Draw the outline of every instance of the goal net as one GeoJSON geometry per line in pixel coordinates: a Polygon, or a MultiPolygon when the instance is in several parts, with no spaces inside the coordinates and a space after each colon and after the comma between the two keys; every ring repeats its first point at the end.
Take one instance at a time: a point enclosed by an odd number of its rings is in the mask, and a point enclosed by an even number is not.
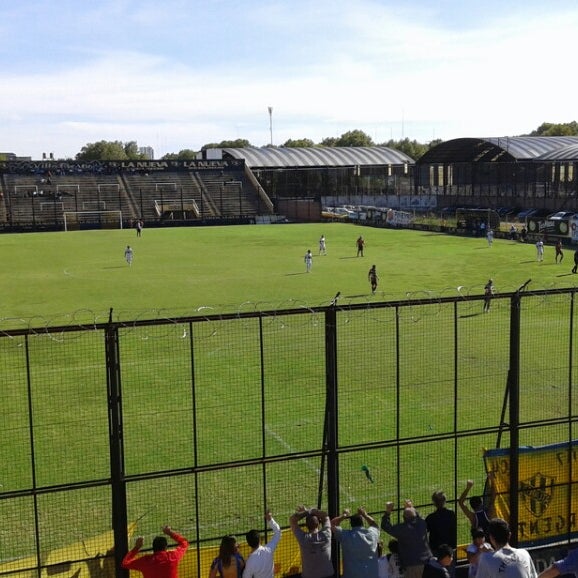
{"type": "Polygon", "coordinates": [[[69,211],[63,213],[64,219],[64,231],[90,229],[122,229],[122,211],[118,210],[111,210],[107,211],[69,211]]]}

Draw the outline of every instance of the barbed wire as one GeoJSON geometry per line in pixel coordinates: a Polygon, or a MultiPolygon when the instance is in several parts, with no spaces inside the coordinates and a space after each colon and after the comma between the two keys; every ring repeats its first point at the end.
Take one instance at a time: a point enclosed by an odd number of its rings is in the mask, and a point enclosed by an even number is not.
{"type": "MultiPolygon", "coordinates": [[[[137,310],[123,309],[110,311],[101,311],[85,308],[66,313],[47,316],[36,315],[29,317],[0,317],[0,337],[15,339],[23,334],[60,341],[80,338],[79,332],[101,330],[110,320],[124,331],[140,328],[142,334],[141,338],[159,338],[173,337],[181,339],[189,336],[189,329],[185,326],[193,321],[203,327],[195,328],[195,337],[203,339],[214,337],[220,329],[222,321],[237,321],[248,328],[253,322],[254,317],[261,317],[265,326],[275,326],[280,328],[320,324],[325,308],[333,306],[340,315],[339,323],[349,323],[353,318],[354,312],[371,312],[373,321],[380,323],[390,323],[396,320],[417,322],[424,318],[439,315],[452,303],[457,303],[462,317],[480,309],[484,291],[483,285],[448,287],[432,290],[426,289],[395,293],[382,290],[372,294],[339,294],[339,298],[329,298],[316,303],[309,303],[301,299],[288,298],[278,302],[246,300],[238,304],[209,304],[186,308],[153,308],[137,310]],[[379,311],[396,308],[396,316],[384,314],[379,311]],[[143,326],[149,327],[145,332],[143,326]]],[[[577,285],[553,281],[543,286],[531,285],[528,291],[535,294],[524,302],[526,307],[539,308],[556,297],[578,290],[577,285]]],[[[499,309],[509,307],[509,301],[505,297],[517,291],[518,286],[496,286],[492,308],[499,309]]]]}

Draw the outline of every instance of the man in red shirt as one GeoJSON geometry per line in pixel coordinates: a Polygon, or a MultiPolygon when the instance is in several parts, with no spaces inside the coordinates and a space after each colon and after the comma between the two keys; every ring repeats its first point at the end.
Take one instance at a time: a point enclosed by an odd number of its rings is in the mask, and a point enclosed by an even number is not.
{"type": "Polygon", "coordinates": [[[137,570],[143,574],[143,578],[178,578],[178,565],[185,553],[188,547],[188,541],[177,533],[172,531],[170,526],[165,526],[162,532],[178,543],[177,549],[169,551],[167,549],[167,539],[163,536],[155,537],[153,541],[153,554],[149,554],[138,557],[137,556],[144,543],[143,537],[137,537],[134,548],[127,553],[123,559],[122,566],[124,569],[137,570]]]}

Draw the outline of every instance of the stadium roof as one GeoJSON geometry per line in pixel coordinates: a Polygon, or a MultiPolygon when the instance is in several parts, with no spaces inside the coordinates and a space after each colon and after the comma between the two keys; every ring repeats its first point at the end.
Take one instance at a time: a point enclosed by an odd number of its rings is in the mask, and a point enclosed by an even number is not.
{"type": "Polygon", "coordinates": [[[370,165],[377,166],[387,165],[414,164],[414,160],[402,152],[386,147],[317,147],[305,148],[283,147],[249,148],[223,148],[223,155],[238,159],[244,159],[247,166],[254,168],[316,167],[360,166],[366,166],[370,165]]]}
{"type": "MultiPolygon", "coordinates": [[[[535,137],[524,136],[520,137],[466,138],[453,139],[442,143],[432,148],[419,159],[419,164],[437,164],[467,162],[517,161],[543,159],[554,160],[557,152],[574,147],[578,147],[578,137],[573,136],[535,137]]],[[[570,150],[565,154],[570,154],[570,150]]]]}
{"type": "Polygon", "coordinates": [[[543,154],[536,158],[536,160],[555,161],[578,161],[578,143],[568,145],[543,154]]]}

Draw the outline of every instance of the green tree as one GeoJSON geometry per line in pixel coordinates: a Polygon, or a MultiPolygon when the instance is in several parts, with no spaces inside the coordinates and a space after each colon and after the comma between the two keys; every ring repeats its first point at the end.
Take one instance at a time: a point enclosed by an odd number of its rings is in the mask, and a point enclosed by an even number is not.
{"type": "Polygon", "coordinates": [[[210,148],[245,148],[253,146],[248,140],[244,139],[238,139],[234,140],[224,140],[219,143],[209,143],[202,146],[201,150],[203,151],[210,148]]]}
{"type": "Polygon", "coordinates": [[[300,139],[289,139],[281,146],[291,148],[309,148],[315,146],[314,142],[310,139],[306,138],[300,139]]]}
{"type": "Polygon", "coordinates": [[[398,141],[391,139],[381,145],[404,153],[414,160],[418,159],[434,146],[442,142],[441,139],[437,139],[427,144],[422,144],[415,140],[411,140],[407,137],[398,141]]]}
{"type": "Polygon", "coordinates": [[[176,153],[168,153],[163,156],[161,160],[197,160],[197,152],[190,149],[184,149],[176,153]]]}
{"type": "Polygon", "coordinates": [[[337,142],[337,138],[335,137],[326,137],[320,142],[321,146],[330,147],[335,147],[337,142]]]}
{"type": "Polygon", "coordinates": [[[568,123],[550,123],[544,122],[535,130],[531,132],[528,136],[578,136],[578,124],[575,120],[568,123]]]}
{"type": "Polygon", "coordinates": [[[136,160],[143,159],[146,157],[139,153],[136,141],[130,141],[126,143],[119,141],[108,141],[102,140],[95,143],[89,143],[83,147],[79,153],[75,157],[77,161],[110,160],[136,160]]]}
{"type": "Polygon", "coordinates": [[[353,130],[345,133],[340,136],[337,140],[335,146],[338,147],[368,147],[375,146],[373,141],[369,135],[364,132],[360,130],[353,130]]]}

